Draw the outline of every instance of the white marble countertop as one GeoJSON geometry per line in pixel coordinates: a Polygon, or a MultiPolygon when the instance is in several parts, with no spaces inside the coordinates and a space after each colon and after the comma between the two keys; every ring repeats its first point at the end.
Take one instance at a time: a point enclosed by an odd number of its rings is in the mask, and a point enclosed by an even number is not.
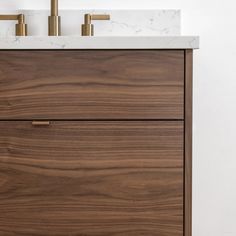
{"type": "MultiPolygon", "coordinates": [[[[63,36],[81,35],[81,26],[84,22],[84,15],[89,13],[92,14],[109,14],[112,18],[108,21],[99,21],[93,22],[94,26],[95,36],[164,36],[181,35],[181,10],[159,9],[146,10],[124,9],[116,10],[108,9],[84,9],[66,10],[60,9],[59,13],[61,17],[61,32],[63,36]]],[[[27,10],[19,9],[19,10],[7,12],[7,14],[24,14],[29,36],[48,36],[48,17],[50,14],[50,10],[27,10]]],[[[0,37],[7,37],[15,35],[15,21],[0,21],[0,37]]],[[[6,14],[6,11],[0,10],[0,14],[6,14]]]]}
{"type": "Polygon", "coordinates": [[[0,50],[13,50],[36,49],[40,50],[47,49],[111,49],[195,49],[199,48],[199,37],[195,36],[112,36],[100,36],[92,37],[70,36],[52,37],[44,36],[40,36],[18,37],[10,36],[12,37],[0,37],[0,50]]]}

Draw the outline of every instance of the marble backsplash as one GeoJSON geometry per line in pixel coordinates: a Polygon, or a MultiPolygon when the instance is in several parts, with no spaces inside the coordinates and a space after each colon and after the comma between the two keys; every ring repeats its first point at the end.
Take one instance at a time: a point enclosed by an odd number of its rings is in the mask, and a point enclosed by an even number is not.
{"type": "MultiPolygon", "coordinates": [[[[94,21],[95,29],[95,35],[98,36],[177,36],[181,34],[181,14],[180,10],[61,10],[59,13],[62,19],[62,35],[81,35],[81,25],[84,20],[84,14],[88,13],[97,14],[111,14],[111,21],[94,21]]],[[[49,11],[45,10],[18,10],[20,11],[0,12],[0,14],[7,14],[12,13],[14,14],[21,13],[25,14],[26,22],[28,25],[28,36],[46,36],[48,33],[48,19],[49,11]]],[[[14,36],[15,32],[15,22],[0,21],[0,37],[14,36]]]]}

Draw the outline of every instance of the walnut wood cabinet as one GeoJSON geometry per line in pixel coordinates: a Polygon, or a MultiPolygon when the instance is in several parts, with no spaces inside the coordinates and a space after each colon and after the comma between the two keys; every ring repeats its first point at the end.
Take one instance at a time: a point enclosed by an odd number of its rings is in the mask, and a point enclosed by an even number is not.
{"type": "Polygon", "coordinates": [[[192,50],[70,50],[22,51],[0,51],[0,236],[68,236],[191,236],[191,177],[192,125],[192,50]]]}

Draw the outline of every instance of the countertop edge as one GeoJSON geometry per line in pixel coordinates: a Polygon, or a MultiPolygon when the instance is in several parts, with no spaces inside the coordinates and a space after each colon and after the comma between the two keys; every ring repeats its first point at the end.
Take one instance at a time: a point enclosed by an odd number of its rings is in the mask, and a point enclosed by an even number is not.
{"type": "Polygon", "coordinates": [[[113,37],[106,36],[92,37],[70,36],[51,37],[45,36],[39,36],[17,37],[0,37],[0,50],[66,50],[78,50],[101,49],[105,50],[118,49],[122,50],[135,49],[190,49],[199,49],[199,43],[200,39],[199,36],[111,36],[113,37]]]}

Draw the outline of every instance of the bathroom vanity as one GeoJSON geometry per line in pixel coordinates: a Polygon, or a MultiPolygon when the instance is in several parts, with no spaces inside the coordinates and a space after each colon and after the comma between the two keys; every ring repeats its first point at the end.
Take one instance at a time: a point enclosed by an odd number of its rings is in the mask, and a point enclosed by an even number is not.
{"type": "Polygon", "coordinates": [[[0,235],[9,236],[69,235],[74,236],[191,236],[191,174],[192,152],[192,67],[193,49],[198,48],[198,37],[177,37],[95,37],[91,38],[73,37],[36,37],[0,39],[0,222],[0,235]]]}

